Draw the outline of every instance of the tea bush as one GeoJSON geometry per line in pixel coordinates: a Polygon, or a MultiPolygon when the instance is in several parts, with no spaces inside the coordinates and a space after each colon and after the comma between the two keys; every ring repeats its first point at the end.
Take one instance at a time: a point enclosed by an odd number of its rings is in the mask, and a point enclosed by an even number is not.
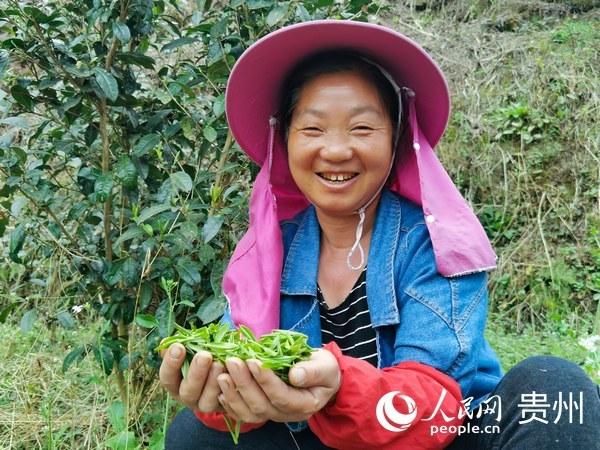
{"type": "Polygon", "coordinates": [[[233,142],[224,117],[224,88],[231,66],[247,46],[276,26],[323,17],[364,19],[382,6],[362,0],[338,3],[332,0],[275,2],[268,0],[238,0],[229,2],[158,0],[59,0],[33,4],[8,0],[0,12],[1,33],[0,73],[5,86],[0,125],[6,131],[0,142],[0,235],[7,234],[8,258],[20,267],[16,292],[0,304],[0,320],[17,310],[23,330],[30,330],[38,319],[74,328],[72,308],[84,304],[96,310],[106,322],[101,337],[75,347],[65,358],[63,369],[92,354],[107,375],[115,373],[125,405],[131,390],[144,390],[153,382],[160,359],[152,349],[180,323],[207,324],[219,318],[226,303],[219,286],[227,259],[245,228],[249,181],[256,171],[233,142]],[[60,298],[61,304],[48,309],[42,299],[60,298]]]}

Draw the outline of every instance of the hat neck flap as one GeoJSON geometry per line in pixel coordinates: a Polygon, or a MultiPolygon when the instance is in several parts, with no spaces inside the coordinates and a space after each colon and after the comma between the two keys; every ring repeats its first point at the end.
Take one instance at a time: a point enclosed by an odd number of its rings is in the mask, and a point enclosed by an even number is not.
{"type": "Polygon", "coordinates": [[[414,92],[409,91],[408,99],[409,121],[412,137],[412,143],[407,160],[398,165],[396,176],[396,189],[399,194],[419,203],[423,209],[425,222],[431,238],[438,272],[443,276],[451,277],[495,269],[497,258],[483,227],[440,163],[425,136],[420,131],[416,113],[414,92]]]}
{"type": "Polygon", "coordinates": [[[236,247],[224,274],[222,288],[230,306],[232,320],[238,326],[242,324],[249,327],[258,337],[279,327],[279,304],[283,251],[281,232],[277,210],[277,202],[273,193],[270,178],[273,161],[273,151],[277,120],[270,117],[269,128],[268,152],[252,189],[249,208],[249,228],[236,247]]]}

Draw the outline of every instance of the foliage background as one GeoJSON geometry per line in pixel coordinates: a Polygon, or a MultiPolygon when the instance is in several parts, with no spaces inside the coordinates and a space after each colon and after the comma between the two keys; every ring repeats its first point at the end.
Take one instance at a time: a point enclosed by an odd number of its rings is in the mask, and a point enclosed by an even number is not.
{"type": "Polygon", "coordinates": [[[3,339],[0,391],[0,447],[5,448],[161,448],[164,427],[175,410],[155,383],[158,360],[152,349],[172,328],[173,321],[206,323],[219,317],[224,305],[219,282],[229,254],[245,228],[249,185],[256,170],[230,138],[223,113],[223,91],[230,68],[242,51],[257,38],[282,25],[312,18],[354,18],[387,24],[422,43],[447,74],[453,95],[453,116],[437,154],[480,217],[500,256],[500,266],[491,276],[489,338],[507,368],[530,354],[549,353],[568,357],[600,380],[600,298],[599,85],[600,5],[593,1],[411,1],[392,4],[363,1],[236,1],[64,0],[41,3],[0,0],[0,335],[3,339]]]}

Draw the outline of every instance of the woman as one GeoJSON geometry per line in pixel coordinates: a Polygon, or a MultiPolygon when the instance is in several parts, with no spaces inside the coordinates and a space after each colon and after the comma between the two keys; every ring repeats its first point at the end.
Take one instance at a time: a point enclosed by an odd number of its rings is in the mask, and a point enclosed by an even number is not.
{"type": "Polygon", "coordinates": [[[568,442],[589,449],[598,442],[599,400],[593,384],[577,366],[555,358],[529,359],[502,378],[499,362],[483,336],[487,308],[486,271],[494,268],[496,258],[481,226],[431,150],[444,132],[449,112],[449,97],[446,83],[438,67],[418,45],[390,29],[369,24],[345,21],[316,21],[284,28],[268,35],[249,48],[235,65],[227,87],[227,116],[233,134],[244,151],[261,166],[250,200],[250,228],[234,252],[222,284],[230,306],[223,320],[249,326],[258,335],[278,327],[307,333],[310,345],[321,350],[290,370],[290,387],[256,361],[227,360],[225,368],[206,353],[197,354],[185,381],[179,376],[184,349],[174,344],[161,365],[161,382],[173,396],[189,407],[177,416],[167,435],[167,448],[231,448],[223,414],[244,422],[240,448],[338,448],[342,449],[459,448],[556,448],[568,442]],[[586,398],[585,423],[568,426],[560,422],[544,428],[540,419],[519,424],[521,393],[567,391],[553,372],[569,377],[568,388],[586,398]],[[475,433],[475,425],[486,432],[475,433]]]}

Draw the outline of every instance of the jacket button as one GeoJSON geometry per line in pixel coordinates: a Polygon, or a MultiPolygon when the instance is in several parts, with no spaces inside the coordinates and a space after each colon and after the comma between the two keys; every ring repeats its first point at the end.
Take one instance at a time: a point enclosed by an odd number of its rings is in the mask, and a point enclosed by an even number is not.
{"type": "Polygon", "coordinates": [[[432,215],[426,215],[425,218],[426,222],[432,224],[430,223],[434,223],[436,220],[434,216],[432,215]]]}

